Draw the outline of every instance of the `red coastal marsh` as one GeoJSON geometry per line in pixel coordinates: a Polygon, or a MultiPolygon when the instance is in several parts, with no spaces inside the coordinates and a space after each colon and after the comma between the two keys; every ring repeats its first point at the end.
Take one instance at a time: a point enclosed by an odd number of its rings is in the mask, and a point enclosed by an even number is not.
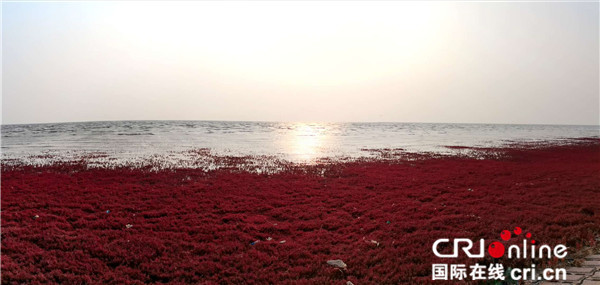
{"type": "MultiPolygon", "coordinates": [[[[4,166],[2,170],[2,284],[41,283],[95,284],[188,283],[217,284],[345,284],[348,280],[358,284],[428,283],[431,279],[431,263],[439,261],[432,253],[431,246],[436,239],[457,237],[499,239],[500,231],[518,226],[531,233],[539,244],[565,243],[571,253],[585,246],[594,246],[600,233],[600,139],[588,139],[566,145],[520,146],[485,151],[503,154],[480,159],[459,156],[439,157],[420,156],[414,160],[399,159],[365,160],[313,166],[294,166],[277,174],[261,174],[224,169],[206,172],[199,169],[164,170],[87,168],[84,164],[60,164],[49,166],[4,166]],[[328,259],[342,259],[347,265],[347,270],[341,271],[326,264],[328,259]]],[[[542,261],[551,265],[555,260],[542,261]]]]}

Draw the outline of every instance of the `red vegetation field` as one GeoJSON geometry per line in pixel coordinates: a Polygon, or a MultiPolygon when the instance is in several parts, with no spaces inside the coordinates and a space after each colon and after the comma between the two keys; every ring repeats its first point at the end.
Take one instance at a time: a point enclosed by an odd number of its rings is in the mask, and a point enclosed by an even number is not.
{"type": "Polygon", "coordinates": [[[287,171],[270,175],[227,170],[206,172],[190,169],[151,171],[139,169],[88,169],[79,163],[39,167],[5,166],[2,171],[2,283],[106,283],[119,284],[152,282],[242,284],[294,283],[305,284],[344,284],[348,279],[356,284],[393,283],[421,283],[431,281],[431,263],[437,261],[431,250],[432,242],[438,238],[455,237],[498,239],[500,231],[518,226],[531,233],[538,243],[566,243],[571,253],[583,246],[593,246],[600,231],[600,141],[594,139],[580,141],[572,145],[499,149],[502,158],[477,159],[462,157],[421,157],[416,160],[395,160],[363,161],[291,168],[287,171]],[[340,258],[349,266],[344,272],[327,265],[326,260],[340,258]]]}

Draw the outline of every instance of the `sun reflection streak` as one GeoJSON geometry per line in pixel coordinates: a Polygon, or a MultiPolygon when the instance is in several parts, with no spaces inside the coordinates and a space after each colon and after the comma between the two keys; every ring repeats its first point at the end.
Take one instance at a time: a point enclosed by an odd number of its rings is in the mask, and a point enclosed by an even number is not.
{"type": "Polygon", "coordinates": [[[324,156],[324,148],[328,139],[326,127],[319,124],[300,123],[295,125],[294,126],[289,142],[290,153],[296,158],[308,162],[312,162],[319,157],[324,156]]]}

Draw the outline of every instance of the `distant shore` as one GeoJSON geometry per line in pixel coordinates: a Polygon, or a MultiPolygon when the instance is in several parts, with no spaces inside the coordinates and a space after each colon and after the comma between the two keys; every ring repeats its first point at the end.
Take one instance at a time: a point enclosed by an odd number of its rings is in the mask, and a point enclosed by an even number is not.
{"type": "MultiPolygon", "coordinates": [[[[130,284],[153,282],[218,283],[298,283],[315,284],[418,283],[431,281],[431,264],[439,261],[431,251],[431,244],[438,238],[464,237],[494,239],[504,229],[518,226],[534,234],[538,243],[565,243],[572,253],[583,247],[596,244],[600,229],[600,139],[579,139],[570,144],[516,145],[504,148],[477,149],[483,156],[408,155],[392,150],[380,150],[381,158],[331,162],[314,165],[279,165],[280,171],[267,174],[230,167],[207,171],[200,169],[88,168],[84,161],[41,166],[21,165],[5,165],[2,169],[2,278],[4,284],[41,282],[130,284]],[[347,266],[346,270],[339,270],[327,264],[330,259],[342,259],[347,266]]],[[[234,165],[240,161],[229,156],[227,163],[234,165]]],[[[555,260],[539,260],[541,264],[552,265],[555,260]]],[[[470,263],[474,261],[459,258],[457,262],[470,263]]]]}

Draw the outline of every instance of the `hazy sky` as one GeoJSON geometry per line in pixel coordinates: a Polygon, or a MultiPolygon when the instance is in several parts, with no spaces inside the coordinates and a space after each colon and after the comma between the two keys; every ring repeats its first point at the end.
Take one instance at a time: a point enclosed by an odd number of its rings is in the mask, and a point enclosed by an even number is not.
{"type": "Polygon", "coordinates": [[[599,124],[599,2],[570,3],[428,2],[271,2],[107,2],[3,3],[3,28],[2,119],[4,124],[15,123],[105,120],[244,120],[277,121],[368,121],[580,124],[599,124]]]}

